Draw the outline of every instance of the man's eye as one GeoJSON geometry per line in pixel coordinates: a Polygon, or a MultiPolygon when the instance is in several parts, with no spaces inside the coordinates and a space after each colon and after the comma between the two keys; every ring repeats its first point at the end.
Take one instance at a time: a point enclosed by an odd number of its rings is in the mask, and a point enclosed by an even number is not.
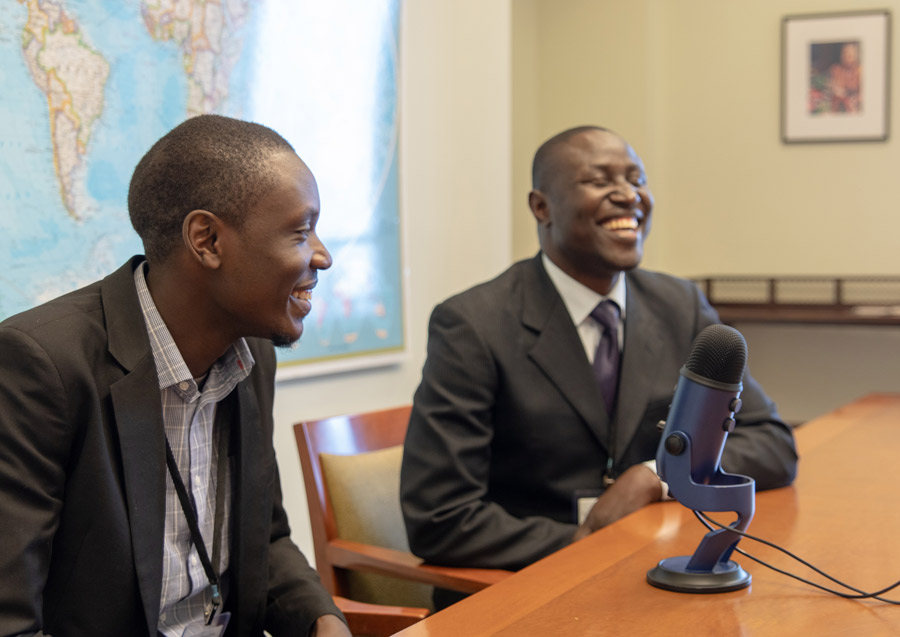
{"type": "Polygon", "coordinates": [[[640,174],[630,175],[628,180],[632,185],[636,186],[641,187],[646,185],[646,179],[644,175],[640,174]]]}

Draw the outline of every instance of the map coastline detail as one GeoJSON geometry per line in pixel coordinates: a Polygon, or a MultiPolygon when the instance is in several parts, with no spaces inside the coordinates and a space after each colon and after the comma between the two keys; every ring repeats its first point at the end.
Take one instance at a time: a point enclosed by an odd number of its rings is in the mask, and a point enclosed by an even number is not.
{"type": "Polygon", "coordinates": [[[22,47],[25,61],[36,86],[43,92],[47,101],[55,169],[63,203],[68,214],[79,221],[88,207],[84,191],[85,159],[93,127],[103,110],[103,95],[110,68],[108,62],[86,42],[76,20],[67,14],[62,3],[49,0],[27,0],[28,20],[22,33],[22,47]]]}
{"type": "Polygon", "coordinates": [[[321,275],[302,341],[296,349],[278,351],[280,379],[398,361],[405,348],[398,181],[398,68],[400,0],[345,0],[310,3],[281,0],[9,0],[0,3],[0,178],[0,320],[105,277],[143,249],[128,217],[127,196],[132,170],[149,147],[167,131],[191,116],[211,112],[259,122],[277,130],[291,143],[316,176],[322,204],[319,233],[334,258],[334,265],[321,275]]]}

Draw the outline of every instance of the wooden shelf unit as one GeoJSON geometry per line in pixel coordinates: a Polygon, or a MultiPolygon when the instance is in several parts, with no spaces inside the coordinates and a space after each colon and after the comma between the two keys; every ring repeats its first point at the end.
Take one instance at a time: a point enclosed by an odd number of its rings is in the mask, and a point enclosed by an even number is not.
{"type": "Polygon", "coordinates": [[[900,277],[876,276],[829,277],[821,276],[722,276],[693,279],[700,287],[726,324],[753,322],[862,325],[900,325],[900,277]]]}

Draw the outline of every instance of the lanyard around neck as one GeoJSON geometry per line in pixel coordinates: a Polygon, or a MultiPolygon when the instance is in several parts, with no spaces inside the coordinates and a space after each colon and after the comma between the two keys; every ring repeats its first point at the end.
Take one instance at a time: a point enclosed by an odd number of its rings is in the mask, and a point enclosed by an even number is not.
{"type": "Polygon", "coordinates": [[[213,537],[213,552],[211,560],[200,531],[196,511],[183,482],[167,437],[166,438],[166,461],[174,486],[191,533],[191,539],[197,551],[212,590],[212,608],[207,611],[207,623],[211,621],[222,601],[219,588],[219,577],[214,566],[219,564],[221,551],[221,532],[224,520],[225,510],[226,476],[228,440],[225,429],[232,402],[226,398],[217,404],[214,428],[217,439],[217,474],[213,537]]]}

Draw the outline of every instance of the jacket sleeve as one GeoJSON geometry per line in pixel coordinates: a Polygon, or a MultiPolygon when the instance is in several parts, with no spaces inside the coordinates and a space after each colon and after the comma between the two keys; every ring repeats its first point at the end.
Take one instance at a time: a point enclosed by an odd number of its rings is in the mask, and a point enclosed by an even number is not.
{"type": "Polygon", "coordinates": [[[268,575],[264,624],[266,630],[275,637],[307,635],[318,618],[331,613],[346,621],[330,595],[324,588],[316,571],[309,563],[290,537],[291,532],[286,513],[283,507],[280,477],[271,445],[275,358],[271,343],[248,339],[259,369],[254,369],[256,391],[266,434],[267,453],[273,456],[274,476],[272,483],[272,503],[268,555],[268,575]]]}
{"type": "Polygon", "coordinates": [[[516,517],[486,497],[491,466],[491,445],[494,429],[493,418],[500,371],[490,349],[480,336],[476,325],[449,302],[438,306],[430,319],[427,356],[421,383],[416,392],[405,444],[401,473],[401,502],[411,550],[425,560],[435,564],[489,568],[518,569],[570,544],[577,526],[538,516],[516,517]]]}
{"type": "Polygon", "coordinates": [[[59,374],[47,353],[28,336],[15,328],[0,328],[0,472],[0,502],[2,537],[0,544],[0,636],[40,631],[43,625],[42,596],[49,569],[53,539],[58,526],[65,488],[65,468],[72,435],[70,421],[67,417],[66,395],[59,374]]]}
{"type": "Polygon", "coordinates": [[[272,521],[269,551],[269,580],[266,619],[266,629],[275,637],[298,635],[307,635],[315,622],[322,615],[333,614],[346,621],[323,586],[318,575],[291,539],[287,516],[282,506],[282,497],[279,478],[276,471],[276,490],[272,514],[272,521]]]}

